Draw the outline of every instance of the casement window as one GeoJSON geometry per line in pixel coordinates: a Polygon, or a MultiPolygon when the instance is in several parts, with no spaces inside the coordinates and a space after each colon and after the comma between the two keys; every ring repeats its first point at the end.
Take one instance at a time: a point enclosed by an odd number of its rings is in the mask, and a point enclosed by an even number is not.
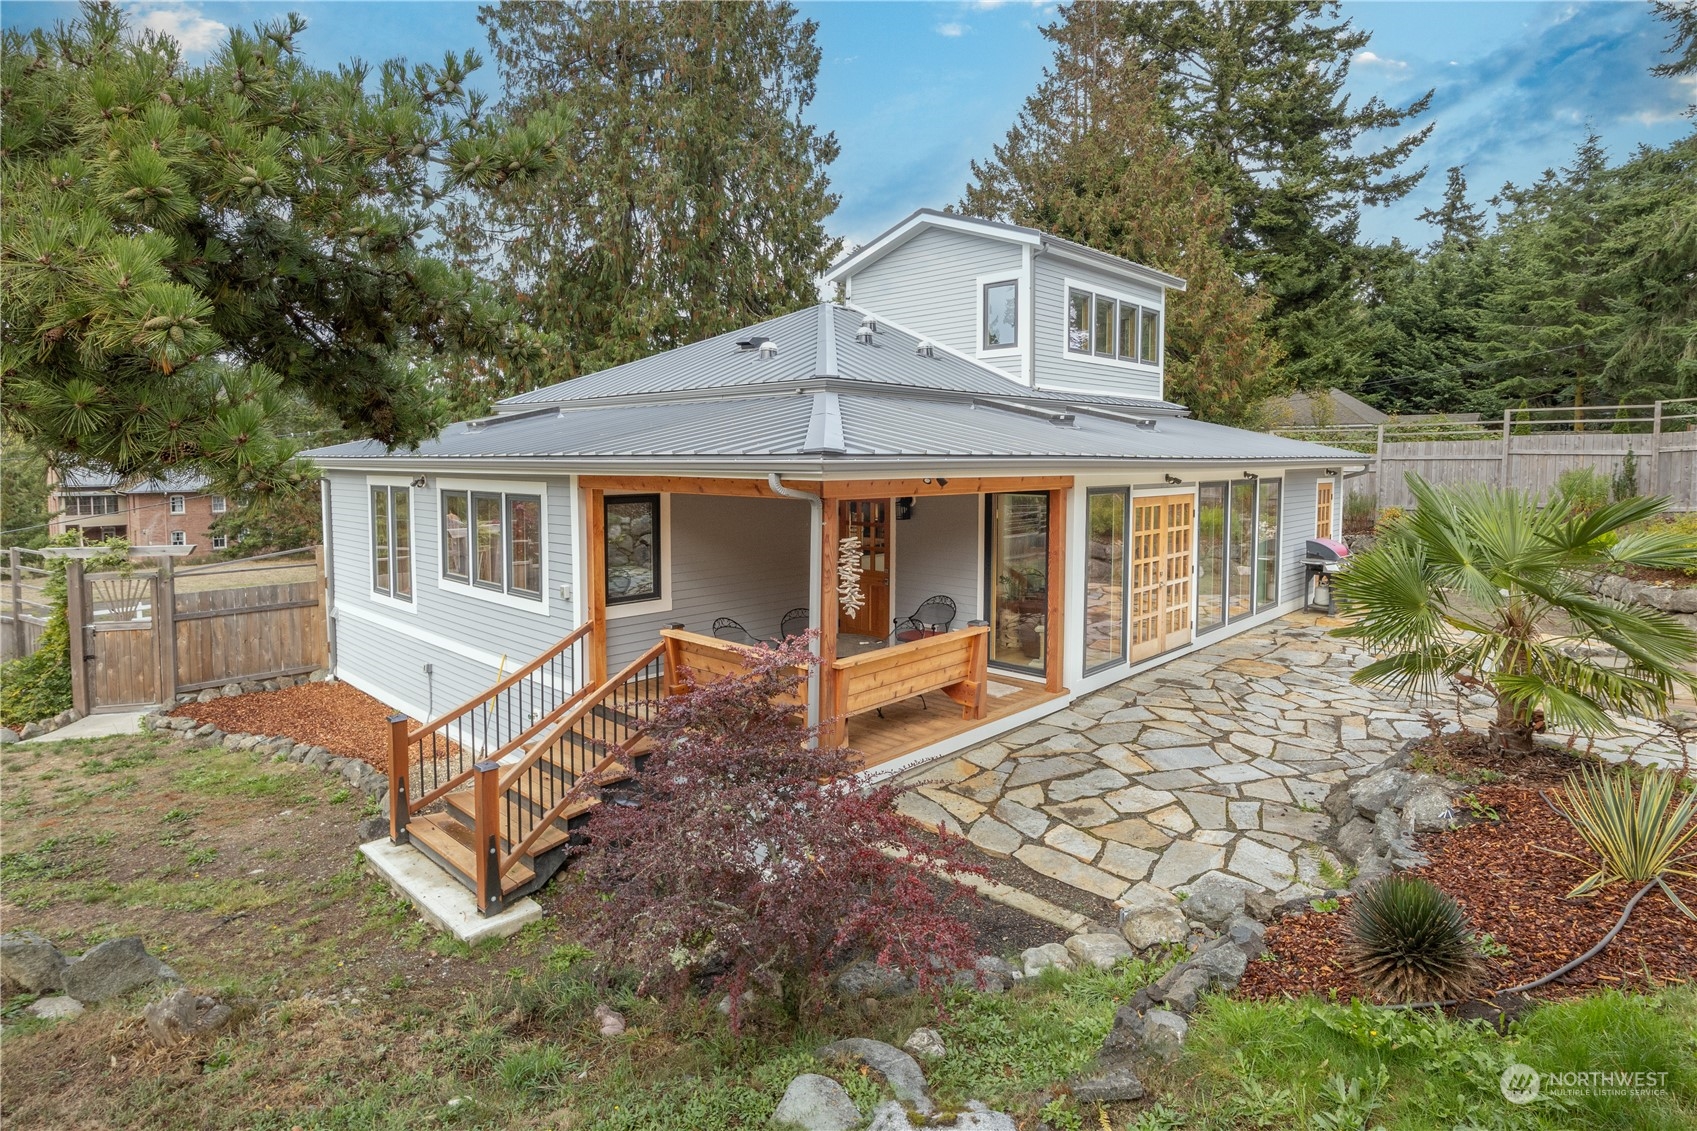
{"type": "Polygon", "coordinates": [[[1161,310],[1137,302],[1071,286],[1067,292],[1066,352],[1098,359],[1158,366],[1161,359],[1161,310]]]}
{"type": "Polygon", "coordinates": [[[211,539],[212,548],[216,550],[223,550],[228,548],[228,538],[224,535],[213,535],[211,539]]]}
{"type": "Polygon", "coordinates": [[[441,574],[445,580],[469,585],[474,588],[540,600],[543,590],[542,530],[542,496],[538,494],[462,488],[440,490],[441,574]]]}
{"type": "Polygon", "coordinates": [[[983,286],[982,313],[983,335],[980,348],[990,350],[1018,347],[1018,281],[1007,280],[987,283],[983,286]]]}
{"type": "Polygon", "coordinates": [[[169,496],[168,501],[169,513],[173,515],[181,515],[186,513],[186,497],[179,494],[174,494],[169,496]]]}
{"type": "Polygon", "coordinates": [[[413,599],[413,584],[411,551],[410,490],[406,485],[378,485],[370,487],[370,505],[373,573],[372,584],[374,592],[398,601],[410,603],[413,599]]]}
{"type": "Polygon", "coordinates": [[[69,517],[87,517],[116,514],[120,511],[121,501],[117,495],[74,495],[63,498],[62,515],[69,517]]]}
{"type": "Polygon", "coordinates": [[[604,502],[606,601],[608,605],[662,599],[662,516],[660,495],[609,496],[604,502]]]}
{"type": "Polygon", "coordinates": [[[226,513],[227,509],[227,500],[225,496],[221,495],[212,495],[210,499],[211,513],[218,514],[226,513]]]}
{"type": "Polygon", "coordinates": [[[172,530],[170,533],[170,545],[175,546],[186,546],[186,532],[182,530],[172,530]]]}

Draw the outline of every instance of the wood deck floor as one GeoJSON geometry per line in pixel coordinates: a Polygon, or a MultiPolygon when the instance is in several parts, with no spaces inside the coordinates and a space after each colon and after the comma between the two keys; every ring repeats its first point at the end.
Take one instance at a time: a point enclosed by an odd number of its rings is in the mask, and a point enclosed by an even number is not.
{"type": "Polygon", "coordinates": [[[1059,700],[1063,695],[1048,692],[1046,687],[992,673],[986,716],[982,719],[962,719],[959,706],[938,692],[925,696],[929,709],[922,708],[920,699],[914,698],[883,708],[882,717],[872,711],[849,719],[847,745],[861,754],[863,767],[872,768],[918,750],[924,747],[977,728],[1049,700],[1059,700]]]}

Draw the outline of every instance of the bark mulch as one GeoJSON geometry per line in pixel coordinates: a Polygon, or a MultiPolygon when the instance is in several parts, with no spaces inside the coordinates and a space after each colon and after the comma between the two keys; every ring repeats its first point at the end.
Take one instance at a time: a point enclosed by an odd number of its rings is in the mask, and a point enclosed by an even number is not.
{"type": "MultiPolygon", "coordinates": [[[[1539,978],[1593,947],[1612,926],[1639,885],[1619,882],[1594,896],[1570,901],[1566,894],[1594,869],[1590,865],[1554,854],[1562,850],[1589,861],[1590,852],[1565,819],[1548,809],[1535,789],[1516,784],[1479,787],[1476,798],[1497,812],[1499,820],[1475,820],[1455,830],[1423,836],[1420,846],[1432,863],[1408,873],[1426,878],[1459,902],[1476,930],[1508,948],[1507,956],[1486,959],[1485,990],[1501,990],[1539,978]]],[[[1624,929],[1604,951],[1559,980],[1535,990],[1531,996],[1548,999],[1571,998],[1598,988],[1636,989],[1697,979],[1697,923],[1683,916],[1662,891],[1654,890],[1640,901],[1624,929]]],[[[1340,955],[1349,937],[1346,899],[1338,912],[1291,915],[1270,926],[1265,939],[1274,959],[1252,961],[1238,991],[1256,1000],[1306,993],[1367,998],[1340,955]]],[[[1687,879],[1671,884],[1683,902],[1697,911],[1697,883],[1687,879]]]]}
{"type": "Polygon", "coordinates": [[[1412,750],[1415,768],[1474,785],[1507,783],[1546,788],[1563,786],[1570,776],[1576,776],[1583,767],[1607,768],[1610,764],[1576,746],[1571,750],[1539,743],[1530,751],[1522,753],[1501,752],[1493,748],[1488,735],[1480,731],[1460,731],[1422,739],[1412,750]]]}
{"type": "Polygon", "coordinates": [[[336,756],[362,759],[378,769],[388,768],[388,718],[393,712],[382,703],[342,681],[323,681],[270,692],[258,692],[181,706],[169,714],[190,717],[203,724],[209,723],[226,732],[286,737],[307,745],[322,746],[336,756]]]}

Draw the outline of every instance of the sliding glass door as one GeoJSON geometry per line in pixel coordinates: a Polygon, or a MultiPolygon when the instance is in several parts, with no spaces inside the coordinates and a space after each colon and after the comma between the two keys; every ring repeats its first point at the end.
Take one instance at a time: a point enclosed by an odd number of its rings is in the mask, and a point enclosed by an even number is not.
{"type": "Polygon", "coordinates": [[[1126,518],[1130,491],[1125,488],[1091,489],[1087,496],[1086,592],[1085,629],[1085,671],[1091,672],[1123,660],[1126,653],[1126,518]]]}
{"type": "Polygon", "coordinates": [[[1198,600],[1197,605],[1197,629],[1199,633],[1224,624],[1226,619],[1226,580],[1227,574],[1226,543],[1227,488],[1225,483],[1205,483],[1200,485],[1198,502],[1197,569],[1198,600]]]}
{"type": "Polygon", "coordinates": [[[1043,493],[1010,493],[987,495],[988,579],[991,631],[990,661],[999,666],[1043,673],[1047,654],[1048,552],[1048,495],[1043,493]]]}
{"type": "Polygon", "coordinates": [[[1204,632],[1278,604],[1282,482],[1277,479],[1244,479],[1227,482],[1202,483],[1199,488],[1198,533],[1198,597],[1197,632],[1204,632]]]}

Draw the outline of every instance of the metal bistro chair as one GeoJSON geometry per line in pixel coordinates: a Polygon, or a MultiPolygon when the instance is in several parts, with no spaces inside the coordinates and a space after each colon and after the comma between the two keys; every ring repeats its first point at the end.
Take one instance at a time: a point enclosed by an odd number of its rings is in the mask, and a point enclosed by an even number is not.
{"type": "Polygon", "coordinates": [[[715,620],[712,625],[712,635],[719,639],[746,645],[755,645],[759,643],[740,622],[728,617],[722,617],[715,620]]]}
{"type": "Polygon", "coordinates": [[[809,609],[805,607],[797,607],[786,612],[781,619],[779,635],[782,640],[805,633],[809,626],[809,609]]]}
{"type": "Polygon", "coordinates": [[[893,642],[909,642],[945,633],[950,629],[957,614],[956,603],[945,595],[935,595],[925,599],[911,616],[894,622],[893,642]]]}

